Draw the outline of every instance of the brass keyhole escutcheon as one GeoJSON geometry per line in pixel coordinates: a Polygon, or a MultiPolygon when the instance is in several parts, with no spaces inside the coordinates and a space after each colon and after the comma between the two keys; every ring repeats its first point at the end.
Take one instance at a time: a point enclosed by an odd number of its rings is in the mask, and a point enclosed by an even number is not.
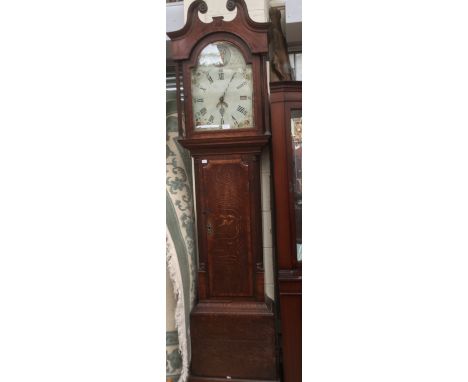
{"type": "Polygon", "coordinates": [[[207,226],[207,232],[210,236],[212,233],[213,232],[211,223],[208,223],[207,226]]]}

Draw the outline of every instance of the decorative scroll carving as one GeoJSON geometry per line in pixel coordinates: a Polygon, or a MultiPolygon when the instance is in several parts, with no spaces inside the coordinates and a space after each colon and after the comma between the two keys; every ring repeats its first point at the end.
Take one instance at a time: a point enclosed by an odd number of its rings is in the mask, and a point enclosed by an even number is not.
{"type": "Polygon", "coordinates": [[[198,6],[198,11],[203,14],[207,13],[208,7],[205,1],[200,1],[199,5],[198,6]]]}
{"type": "Polygon", "coordinates": [[[247,46],[252,54],[262,54],[268,52],[268,41],[267,34],[270,23],[260,23],[251,19],[249,15],[247,6],[244,0],[239,0],[233,1],[234,7],[237,11],[235,18],[229,22],[219,18],[213,23],[200,21],[199,12],[205,12],[208,8],[203,0],[196,0],[190,4],[187,14],[187,21],[183,28],[177,31],[167,32],[168,37],[172,40],[171,46],[172,58],[176,61],[189,59],[193,51],[193,47],[201,40],[215,31],[230,33],[241,39],[247,46]]]}
{"type": "Polygon", "coordinates": [[[232,11],[234,10],[236,6],[236,2],[233,0],[228,0],[226,4],[226,6],[227,10],[232,11]]]}
{"type": "Polygon", "coordinates": [[[271,23],[268,33],[269,41],[269,49],[271,69],[271,73],[270,82],[281,81],[287,81],[292,80],[291,69],[287,49],[286,40],[281,27],[281,12],[276,8],[270,8],[269,12],[271,23]]]}

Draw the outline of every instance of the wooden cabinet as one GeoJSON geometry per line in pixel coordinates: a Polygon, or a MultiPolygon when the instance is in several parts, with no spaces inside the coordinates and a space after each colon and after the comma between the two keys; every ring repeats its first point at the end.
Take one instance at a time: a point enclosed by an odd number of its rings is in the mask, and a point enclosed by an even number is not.
{"type": "Polygon", "coordinates": [[[297,81],[270,83],[272,146],[272,156],[275,202],[276,227],[275,232],[278,270],[277,277],[278,281],[281,327],[281,339],[283,359],[283,382],[298,382],[302,380],[302,234],[302,83],[297,81]]]}

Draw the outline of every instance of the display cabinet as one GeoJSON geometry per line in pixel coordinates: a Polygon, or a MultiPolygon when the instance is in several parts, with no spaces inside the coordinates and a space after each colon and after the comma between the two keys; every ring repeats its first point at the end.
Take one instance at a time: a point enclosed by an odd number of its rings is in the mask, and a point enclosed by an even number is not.
{"type": "Polygon", "coordinates": [[[281,327],[281,338],[283,358],[283,382],[301,382],[302,354],[302,81],[287,81],[270,83],[271,122],[272,140],[272,156],[274,188],[276,254],[277,258],[277,276],[279,296],[281,327]]]}

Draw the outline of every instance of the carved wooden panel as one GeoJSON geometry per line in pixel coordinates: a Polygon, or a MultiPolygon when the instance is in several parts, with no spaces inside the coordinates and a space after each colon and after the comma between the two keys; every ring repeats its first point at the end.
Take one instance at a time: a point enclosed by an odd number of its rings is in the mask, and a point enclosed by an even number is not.
{"type": "Polygon", "coordinates": [[[202,229],[202,239],[205,245],[209,287],[208,292],[210,297],[253,296],[254,292],[253,255],[251,237],[251,222],[250,165],[239,156],[231,156],[227,159],[221,158],[211,158],[198,160],[200,178],[199,199],[201,203],[198,209],[201,213],[202,229]]]}

